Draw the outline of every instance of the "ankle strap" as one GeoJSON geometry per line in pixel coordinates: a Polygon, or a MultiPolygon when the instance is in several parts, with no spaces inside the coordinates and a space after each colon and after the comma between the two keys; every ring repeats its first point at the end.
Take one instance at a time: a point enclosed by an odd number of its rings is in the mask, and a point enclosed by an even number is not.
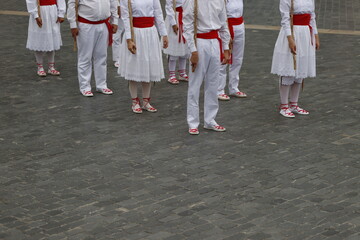
{"type": "Polygon", "coordinates": [[[143,100],[145,100],[149,102],[151,98],[143,98],[143,100]]]}

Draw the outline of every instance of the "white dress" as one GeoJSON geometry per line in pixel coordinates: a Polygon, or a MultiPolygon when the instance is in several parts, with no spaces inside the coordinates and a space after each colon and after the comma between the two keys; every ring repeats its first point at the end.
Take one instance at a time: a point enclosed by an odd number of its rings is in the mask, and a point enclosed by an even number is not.
{"type": "Polygon", "coordinates": [[[65,0],[57,0],[57,5],[40,6],[41,15],[42,23],[43,24],[41,28],[38,26],[35,19],[39,17],[37,4],[37,0],[26,0],[27,9],[30,14],[28,30],[28,37],[26,47],[27,49],[35,51],[50,51],[59,50],[62,45],[62,42],[60,28],[60,23],[57,23],[58,16],[64,18],[66,10],[66,5],[65,0]]]}
{"type": "Polygon", "coordinates": [[[184,38],[181,38],[181,40],[179,43],[179,34],[181,33],[180,29],[179,16],[179,12],[174,12],[173,3],[173,1],[176,1],[176,7],[182,7],[184,0],[166,0],[166,16],[165,23],[168,34],[169,41],[169,45],[168,48],[164,49],[163,52],[168,55],[182,57],[187,56],[189,55],[189,51],[186,42],[184,38]],[[179,28],[178,34],[175,34],[172,27],[173,25],[177,25],[179,28]],[[175,15],[176,13],[176,17],[175,19],[175,15]]]}
{"type": "Polygon", "coordinates": [[[134,27],[136,49],[136,54],[132,54],[127,48],[126,40],[131,38],[130,22],[129,17],[128,0],[120,0],[121,10],[121,14],[125,28],[125,33],[123,37],[123,41],[120,58],[120,66],[118,70],[118,74],[128,80],[139,82],[160,82],[164,77],[164,73],[161,46],[159,35],[163,36],[167,35],[161,7],[159,0],[131,0],[133,17],[155,17],[155,25],[148,28],[138,28],[134,27]]]}
{"type": "Polygon", "coordinates": [[[293,61],[293,57],[288,44],[287,36],[291,35],[290,20],[290,14],[291,0],[280,0],[280,10],[282,18],[281,24],[282,26],[277,40],[275,46],[272,63],[271,73],[283,76],[294,77],[300,79],[311,77],[315,77],[316,75],[315,43],[314,34],[317,34],[317,30],[315,18],[315,12],[314,0],[294,0],[294,14],[311,14],[310,26],[312,27],[312,35],[309,26],[303,26],[295,25],[293,28],[295,41],[297,50],[296,59],[297,64],[296,71],[294,70],[293,61]]]}

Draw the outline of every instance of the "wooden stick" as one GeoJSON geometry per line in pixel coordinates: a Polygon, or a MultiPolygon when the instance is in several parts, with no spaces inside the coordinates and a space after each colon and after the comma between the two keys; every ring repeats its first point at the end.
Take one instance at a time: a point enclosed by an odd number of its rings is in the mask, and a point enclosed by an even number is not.
{"type": "Polygon", "coordinates": [[[194,41],[196,48],[197,46],[197,31],[198,31],[197,27],[198,23],[197,25],[198,19],[198,1],[196,0],[194,0],[194,41]]]}
{"type": "Polygon", "coordinates": [[[178,21],[177,20],[176,6],[176,0],[173,0],[173,5],[174,15],[176,23],[176,25],[178,21]]]}
{"type": "MultiPolygon", "coordinates": [[[[229,31],[230,37],[229,49],[230,55],[230,59],[232,56],[233,45],[232,43],[233,39],[231,37],[229,25],[228,18],[226,19],[228,20],[226,20],[229,31]]],[[[227,14],[227,2],[228,1],[224,0],[225,4],[226,12],[227,14]]]]}
{"type": "Polygon", "coordinates": [[[135,43],[135,35],[133,23],[133,18],[132,7],[131,0],[128,0],[128,4],[129,18],[130,22],[131,38],[134,43],[135,43]]]}
{"type": "Polygon", "coordinates": [[[37,4],[38,14],[39,18],[41,18],[41,11],[40,4],[40,0],[37,0],[37,4]]]}
{"type": "MultiPolygon", "coordinates": [[[[290,16],[290,20],[291,32],[293,40],[295,41],[294,32],[293,15],[294,17],[294,0],[291,0],[290,16]]],[[[293,65],[295,72],[297,68],[297,65],[296,56],[293,52],[293,65]]]]}
{"type": "MultiPolygon", "coordinates": [[[[75,0],[75,14],[77,26],[78,28],[78,14],[79,0],[75,0]]],[[[73,51],[76,52],[77,50],[77,38],[75,35],[73,46],[73,51]]]]}

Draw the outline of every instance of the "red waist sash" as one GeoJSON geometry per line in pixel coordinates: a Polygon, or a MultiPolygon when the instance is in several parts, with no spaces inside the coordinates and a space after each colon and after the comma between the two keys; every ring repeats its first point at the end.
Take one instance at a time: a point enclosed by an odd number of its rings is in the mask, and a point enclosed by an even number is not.
{"type": "Polygon", "coordinates": [[[311,14],[299,14],[297,15],[293,15],[293,25],[306,26],[308,26],[310,30],[311,38],[311,42],[313,45],[313,29],[310,24],[311,18],[311,14]]]}
{"type": "Polygon", "coordinates": [[[220,51],[220,60],[222,61],[224,57],[223,54],[222,41],[219,36],[218,31],[219,30],[213,30],[207,33],[199,33],[197,34],[197,38],[204,39],[217,39],[219,41],[220,51]]]}
{"type": "Polygon", "coordinates": [[[57,4],[57,0],[40,0],[39,3],[40,1],[40,6],[55,5],[57,4]]]}
{"type": "Polygon", "coordinates": [[[186,44],[186,41],[183,35],[183,8],[181,7],[177,7],[176,10],[179,14],[178,18],[179,26],[179,42],[180,44],[182,40],[184,44],[185,42],[186,44]]]}
{"type": "MultiPolygon", "coordinates": [[[[235,25],[239,25],[243,24],[244,20],[243,21],[243,17],[238,17],[240,18],[228,18],[228,24],[229,30],[231,37],[231,39],[234,39],[234,27],[235,25]]],[[[232,54],[231,53],[230,64],[232,64],[233,60],[232,54]]]]}
{"type": "Polygon", "coordinates": [[[137,28],[149,28],[153,26],[154,26],[155,18],[153,17],[133,17],[133,26],[137,28]]]}
{"type": "Polygon", "coordinates": [[[241,18],[228,18],[228,25],[230,33],[232,40],[234,37],[234,30],[233,26],[238,25],[244,24],[242,23],[244,22],[243,17],[239,17],[241,18]]]}
{"type": "Polygon", "coordinates": [[[101,24],[105,23],[108,29],[109,33],[109,39],[108,43],[110,47],[111,46],[113,41],[113,32],[112,27],[109,21],[110,19],[110,17],[104,20],[96,21],[91,21],[84,18],[80,16],[78,16],[78,21],[83,23],[97,25],[97,24],[101,24]]]}

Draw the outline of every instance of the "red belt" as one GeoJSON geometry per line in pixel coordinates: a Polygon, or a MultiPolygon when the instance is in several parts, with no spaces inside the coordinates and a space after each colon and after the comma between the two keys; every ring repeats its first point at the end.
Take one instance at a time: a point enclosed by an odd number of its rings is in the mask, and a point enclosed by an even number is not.
{"type": "Polygon", "coordinates": [[[57,4],[57,0],[40,0],[39,3],[40,1],[40,6],[55,5],[57,4]]]}
{"type": "Polygon", "coordinates": [[[104,20],[96,21],[91,21],[84,18],[80,16],[78,16],[78,21],[83,23],[90,24],[95,24],[93,25],[101,24],[105,23],[108,29],[109,33],[109,39],[108,43],[110,47],[111,46],[113,41],[113,30],[111,25],[109,21],[110,19],[110,17],[104,20]]]}
{"type": "Polygon", "coordinates": [[[220,60],[222,61],[224,57],[223,53],[222,42],[222,41],[219,36],[218,31],[219,30],[213,30],[207,33],[199,33],[197,34],[197,38],[204,39],[217,39],[219,41],[220,49],[220,60]]]}
{"type": "Polygon", "coordinates": [[[241,18],[228,18],[228,25],[230,33],[232,39],[234,39],[234,30],[233,26],[238,25],[239,25],[243,24],[244,20],[243,21],[243,17],[239,17],[241,18]]]}
{"type": "Polygon", "coordinates": [[[300,14],[296,15],[293,15],[293,25],[308,26],[310,30],[311,38],[311,42],[313,46],[313,39],[312,34],[313,36],[313,29],[310,24],[311,18],[311,14],[300,14]]]}
{"type": "Polygon", "coordinates": [[[134,17],[133,20],[133,26],[137,28],[149,28],[153,26],[154,26],[155,18],[153,17],[134,17]]]}
{"type": "Polygon", "coordinates": [[[183,35],[183,9],[182,7],[178,7],[177,6],[176,11],[179,12],[178,23],[179,21],[179,42],[180,44],[182,40],[184,44],[185,42],[186,44],[186,41],[183,35]]]}

